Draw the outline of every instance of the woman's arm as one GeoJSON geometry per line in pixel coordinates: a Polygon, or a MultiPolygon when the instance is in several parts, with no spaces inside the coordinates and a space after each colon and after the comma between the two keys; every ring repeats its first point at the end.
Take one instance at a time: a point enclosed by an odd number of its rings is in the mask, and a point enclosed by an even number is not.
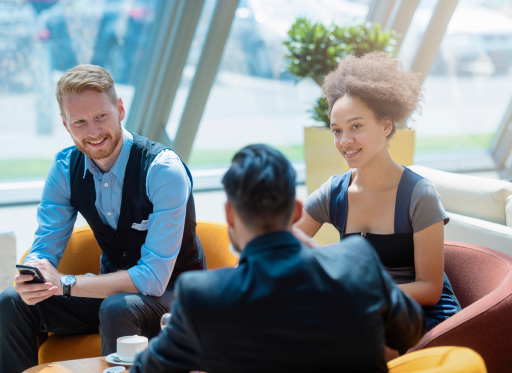
{"type": "Polygon", "coordinates": [[[319,230],[322,226],[323,224],[318,222],[311,217],[306,211],[307,210],[303,209],[302,215],[299,221],[298,221],[292,226],[299,229],[307,235],[311,237],[313,237],[319,230]]]}
{"type": "Polygon", "coordinates": [[[423,306],[436,305],[442,294],[444,275],[444,221],[442,220],[418,232],[414,233],[413,237],[414,241],[414,256],[416,276],[415,282],[397,285],[400,289],[423,306]]]}

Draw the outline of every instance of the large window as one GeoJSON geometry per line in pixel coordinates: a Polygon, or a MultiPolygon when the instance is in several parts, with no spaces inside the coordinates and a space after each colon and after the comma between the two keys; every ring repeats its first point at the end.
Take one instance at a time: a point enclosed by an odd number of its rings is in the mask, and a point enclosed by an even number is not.
{"type": "MultiPolygon", "coordinates": [[[[251,143],[266,143],[280,149],[293,161],[303,161],[303,127],[314,123],[310,118],[310,106],[321,94],[321,89],[312,80],[306,79],[296,84],[293,77],[285,71],[283,42],[287,36],[287,31],[296,18],[302,16],[328,24],[332,22],[343,24],[365,21],[371,0],[325,0],[321,1],[299,0],[241,0],[237,9],[216,79],[211,91],[194,144],[189,165],[195,168],[227,166],[233,154],[242,147],[251,143]]],[[[177,97],[167,130],[172,139],[176,126],[174,118],[179,118],[180,101],[177,97]]],[[[187,66],[189,74],[193,75],[194,64],[190,57],[187,66]]],[[[185,90],[189,79],[182,79],[181,89],[185,90]]],[[[214,0],[207,1],[205,7],[213,8],[214,0]]]]}
{"type": "MultiPolygon", "coordinates": [[[[4,144],[0,149],[0,181],[16,179],[40,179],[45,176],[55,153],[73,142],[63,127],[54,93],[56,82],[66,70],[80,63],[90,63],[102,66],[113,75],[118,92],[128,111],[151,43],[156,16],[165,0],[0,0],[0,129],[4,144]]],[[[362,22],[366,19],[372,0],[240,0],[217,74],[206,105],[188,164],[195,169],[227,166],[233,154],[246,144],[262,142],[281,149],[292,161],[303,161],[303,127],[315,124],[309,111],[313,103],[321,94],[321,89],[310,78],[297,82],[286,70],[283,42],[287,37],[287,31],[296,18],[305,16],[314,21],[344,25],[362,22]]],[[[417,132],[416,154],[420,156],[486,151],[512,96],[512,14],[509,0],[460,0],[446,32],[431,70],[424,82],[426,94],[422,114],[414,117],[412,123],[417,132]]],[[[205,0],[200,18],[166,128],[170,140],[175,138],[177,128],[217,2],[223,0],[205,0]]],[[[409,66],[423,37],[438,0],[421,0],[398,56],[409,66]]]]}
{"type": "Polygon", "coordinates": [[[57,80],[68,69],[83,63],[100,65],[110,72],[115,80],[118,95],[123,99],[125,106],[129,111],[141,65],[146,56],[159,0],[34,0],[30,1],[0,0],[0,129],[3,144],[0,148],[0,181],[19,179],[44,178],[51,164],[55,153],[74,143],[63,127],[54,93],[57,80]]]}
{"type": "MultiPolygon", "coordinates": [[[[424,82],[426,95],[422,115],[415,116],[414,128],[417,132],[416,155],[423,156],[433,154],[449,156],[455,152],[485,152],[508,106],[512,93],[512,15],[508,1],[499,0],[460,0],[448,26],[434,63],[424,82]]],[[[407,64],[412,57],[422,37],[436,3],[434,0],[422,0],[417,10],[403,46],[400,56],[407,64]]]]}

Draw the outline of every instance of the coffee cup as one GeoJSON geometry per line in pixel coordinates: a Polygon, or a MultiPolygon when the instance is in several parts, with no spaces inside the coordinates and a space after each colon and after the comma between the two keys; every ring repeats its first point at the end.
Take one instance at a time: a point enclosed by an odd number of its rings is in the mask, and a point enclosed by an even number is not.
{"type": "Polygon", "coordinates": [[[121,337],[117,339],[117,354],[118,358],[125,362],[134,362],[136,355],[141,352],[145,350],[148,346],[148,339],[143,336],[133,335],[135,336],[129,336],[121,337]]]}

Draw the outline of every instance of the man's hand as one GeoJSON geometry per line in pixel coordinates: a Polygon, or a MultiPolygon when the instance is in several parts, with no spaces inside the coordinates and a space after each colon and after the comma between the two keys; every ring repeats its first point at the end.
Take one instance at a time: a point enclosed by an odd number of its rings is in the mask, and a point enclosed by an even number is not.
{"type": "Polygon", "coordinates": [[[26,284],[25,282],[33,280],[34,276],[30,275],[21,275],[18,273],[15,278],[16,284],[15,289],[20,295],[24,302],[29,305],[34,305],[56,294],[59,289],[48,282],[43,284],[41,283],[36,283],[26,284]]]}
{"type": "Polygon", "coordinates": [[[303,231],[298,228],[294,227],[293,226],[291,231],[292,233],[295,237],[297,239],[302,243],[307,246],[307,247],[312,249],[321,247],[320,246],[320,245],[310,237],[303,232],[303,231]]]}
{"type": "Polygon", "coordinates": [[[62,286],[60,280],[63,276],[47,259],[40,260],[31,260],[24,264],[37,267],[42,274],[47,283],[49,283],[58,288],[58,292],[57,295],[63,295],[62,286]]]}
{"type": "Polygon", "coordinates": [[[25,263],[26,265],[30,265],[38,268],[47,282],[43,284],[37,283],[26,284],[27,281],[31,281],[34,277],[31,275],[21,275],[18,273],[15,278],[16,285],[15,290],[19,293],[21,297],[27,304],[32,305],[36,304],[54,295],[62,295],[62,287],[60,282],[61,274],[50,264],[48,260],[44,259],[42,260],[35,260],[25,263]]]}

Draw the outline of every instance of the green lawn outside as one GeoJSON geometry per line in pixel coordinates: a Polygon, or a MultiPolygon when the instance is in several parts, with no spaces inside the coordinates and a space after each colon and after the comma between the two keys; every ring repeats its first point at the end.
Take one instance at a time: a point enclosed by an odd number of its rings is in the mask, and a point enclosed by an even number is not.
{"type": "MultiPolygon", "coordinates": [[[[189,162],[186,163],[190,168],[194,168],[198,169],[203,168],[226,167],[230,165],[232,158],[236,152],[241,149],[219,150],[213,150],[193,149],[189,162]]],[[[301,145],[296,145],[281,147],[275,147],[280,151],[292,162],[300,162],[304,160],[304,151],[302,143],[301,145]]]]}
{"type": "MultiPolygon", "coordinates": [[[[466,151],[484,150],[488,148],[493,136],[492,132],[491,134],[459,135],[440,137],[436,136],[428,137],[418,137],[416,140],[416,154],[429,154],[439,152],[445,153],[449,152],[466,151]]],[[[30,179],[41,179],[45,177],[52,163],[53,159],[19,159],[15,160],[0,160],[0,181],[30,179]]],[[[220,150],[216,149],[194,149],[188,164],[189,168],[199,169],[204,168],[227,167],[231,162],[232,157],[239,149],[220,150]]],[[[304,152],[303,145],[275,147],[282,152],[293,162],[300,162],[304,160],[304,152]]]]}
{"type": "Polygon", "coordinates": [[[466,151],[483,150],[488,149],[494,133],[490,133],[488,134],[474,134],[462,135],[442,136],[444,137],[434,136],[416,137],[416,145],[415,154],[429,154],[441,152],[444,153],[449,152],[466,151]]]}
{"type": "Polygon", "coordinates": [[[0,180],[9,180],[32,179],[41,179],[45,178],[54,159],[16,159],[14,160],[0,160],[0,180]]]}

